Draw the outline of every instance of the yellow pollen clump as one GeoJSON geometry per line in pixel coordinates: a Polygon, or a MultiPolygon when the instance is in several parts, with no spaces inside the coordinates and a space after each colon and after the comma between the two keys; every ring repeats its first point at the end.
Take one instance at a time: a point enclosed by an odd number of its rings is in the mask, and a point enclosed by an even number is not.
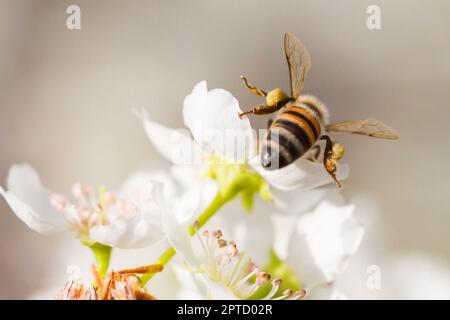
{"type": "Polygon", "coordinates": [[[276,88],[269,92],[266,97],[266,104],[269,106],[274,106],[278,103],[288,98],[288,95],[282,90],[278,88],[276,88]]]}
{"type": "Polygon", "coordinates": [[[339,143],[335,143],[333,146],[333,151],[332,149],[333,155],[333,159],[338,160],[342,159],[344,155],[345,151],[345,149],[343,145],[339,143]]]}

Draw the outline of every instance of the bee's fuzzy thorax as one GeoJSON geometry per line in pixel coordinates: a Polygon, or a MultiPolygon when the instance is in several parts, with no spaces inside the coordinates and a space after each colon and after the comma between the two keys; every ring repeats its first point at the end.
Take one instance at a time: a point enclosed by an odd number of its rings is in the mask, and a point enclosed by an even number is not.
{"type": "Polygon", "coordinates": [[[296,100],[299,102],[303,104],[311,111],[318,116],[321,121],[323,125],[327,125],[329,122],[329,112],[327,107],[316,97],[312,95],[302,95],[296,100]]]}

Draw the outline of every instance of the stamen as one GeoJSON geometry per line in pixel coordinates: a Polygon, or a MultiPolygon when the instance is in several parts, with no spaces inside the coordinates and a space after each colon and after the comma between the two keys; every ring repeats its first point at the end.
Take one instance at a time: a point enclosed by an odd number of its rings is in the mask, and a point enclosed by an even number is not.
{"type": "Polygon", "coordinates": [[[238,288],[242,286],[244,284],[254,275],[258,273],[258,269],[256,267],[255,270],[254,270],[249,273],[234,286],[237,288],[238,288]]]}
{"type": "Polygon", "coordinates": [[[237,262],[236,262],[230,277],[229,278],[227,285],[230,286],[231,286],[234,281],[234,278],[236,274],[238,269],[239,269],[241,262],[243,261],[244,255],[240,255],[238,258],[237,262]]]}
{"type": "Polygon", "coordinates": [[[218,247],[218,242],[214,240],[216,239],[215,237],[211,237],[208,241],[208,244],[210,248],[210,250],[212,254],[212,255],[217,251],[218,247]]]}
{"type": "Polygon", "coordinates": [[[294,293],[294,295],[288,300],[297,300],[305,297],[307,293],[308,292],[304,289],[302,289],[294,293]]]}
{"type": "Polygon", "coordinates": [[[278,286],[282,283],[282,279],[278,278],[276,278],[272,281],[272,285],[274,286],[278,286]]]}
{"type": "Polygon", "coordinates": [[[218,263],[221,268],[223,266],[230,263],[231,262],[231,258],[228,255],[224,254],[223,255],[218,257],[218,261],[219,261],[218,263]]]}
{"type": "MultiPolygon", "coordinates": [[[[195,232],[195,235],[198,239],[206,256],[203,265],[204,271],[208,273],[211,280],[218,283],[222,284],[236,296],[241,299],[246,299],[252,296],[263,286],[267,284],[271,279],[271,274],[262,271],[249,259],[245,260],[245,251],[240,252],[235,242],[224,240],[221,230],[209,231],[205,229],[202,233],[195,232]]],[[[275,278],[270,283],[271,286],[270,291],[262,300],[270,300],[297,299],[301,298],[306,294],[304,290],[295,293],[290,289],[285,290],[276,297],[283,279],[275,278]]],[[[193,226],[196,227],[195,221],[193,226]]]]}
{"type": "Polygon", "coordinates": [[[103,208],[101,204],[99,203],[96,204],[94,209],[96,213],[101,213],[103,210],[103,208]]]}
{"type": "Polygon", "coordinates": [[[272,298],[277,292],[279,288],[280,283],[281,285],[282,280],[278,278],[272,280],[272,286],[271,290],[267,295],[267,296],[262,299],[264,300],[268,300],[272,298]]]}
{"type": "Polygon", "coordinates": [[[278,297],[277,297],[272,300],[283,300],[289,297],[293,294],[293,291],[290,289],[288,289],[284,291],[283,294],[278,297]]]}
{"type": "Polygon", "coordinates": [[[220,247],[218,248],[222,248],[226,246],[227,246],[227,241],[223,239],[218,239],[217,242],[218,246],[220,247]]]}
{"type": "Polygon", "coordinates": [[[223,234],[222,236],[222,231],[218,229],[218,230],[213,231],[212,233],[213,237],[217,238],[218,239],[222,238],[223,234]]]}
{"type": "MultiPolygon", "coordinates": [[[[200,243],[205,255],[206,260],[208,265],[208,268],[210,268],[212,263],[210,262],[211,258],[210,253],[205,242],[199,234],[198,232],[195,232],[195,235],[200,243]]],[[[202,234],[203,237],[207,238],[209,233],[208,232],[206,229],[202,234]]],[[[196,221],[195,220],[194,225],[196,231],[197,229],[196,225],[198,224],[198,221],[196,221]]]]}
{"type": "Polygon", "coordinates": [[[244,295],[247,297],[250,297],[260,288],[255,282],[250,288],[248,292],[244,295]]]}
{"type": "Polygon", "coordinates": [[[287,296],[285,297],[290,296],[293,294],[293,291],[290,289],[288,289],[283,292],[283,296],[287,296]]]}
{"type": "Polygon", "coordinates": [[[197,220],[195,220],[193,224],[194,229],[197,231],[198,230],[200,226],[200,222],[197,220]]]}
{"type": "Polygon", "coordinates": [[[232,257],[236,257],[238,255],[238,251],[237,246],[234,242],[230,242],[229,246],[228,247],[228,252],[231,256],[232,257]]]}
{"type": "Polygon", "coordinates": [[[268,281],[270,280],[271,276],[271,275],[265,272],[259,272],[256,277],[256,284],[261,287],[262,286],[268,281]]]}

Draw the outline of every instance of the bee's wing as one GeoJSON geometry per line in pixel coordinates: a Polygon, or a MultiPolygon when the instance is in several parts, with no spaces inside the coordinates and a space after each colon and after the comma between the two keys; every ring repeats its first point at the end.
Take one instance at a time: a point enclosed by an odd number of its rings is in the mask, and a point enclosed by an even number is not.
{"type": "Polygon", "coordinates": [[[345,132],[365,135],[378,138],[391,139],[398,139],[399,135],[395,131],[384,124],[380,122],[375,119],[367,119],[365,120],[353,120],[335,123],[327,125],[326,128],[327,131],[341,132],[345,132]]]}
{"type": "Polygon", "coordinates": [[[284,43],[285,53],[289,69],[290,80],[291,86],[291,97],[297,99],[300,95],[308,72],[311,66],[311,58],[307,50],[301,42],[294,35],[290,33],[285,33],[284,43]]]}

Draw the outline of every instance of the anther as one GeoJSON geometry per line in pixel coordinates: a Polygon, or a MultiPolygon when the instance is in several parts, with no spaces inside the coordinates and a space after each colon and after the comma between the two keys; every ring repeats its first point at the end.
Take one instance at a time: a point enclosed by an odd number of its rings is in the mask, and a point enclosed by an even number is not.
{"type": "Polygon", "coordinates": [[[229,246],[228,247],[228,251],[232,258],[233,257],[234,257],[238,255],[238,251],[237,246],[234,242],[230,242],[229,246]]]}
{"type": "Polygon", "coordinates": [[[295,292],[294,296],[292,297],[295,299],[300,299],[306,296],[307,292],[305,289],[301,289],[301,290],[295,292]]]}
{"type": "Polygon", "coordinates": [[[100,203],[96,203],[95,207],[95,211],[98,213],[102,212],[103,210],[103,208],[101,204],[100,203]]]}
{"type": "Polygon", "coordinates": [[[215,238],[219,239],[222,238],[223,235],[220,229],[213,231],[212,234],[215,238]]]}
{"type": "Polygon", "coordinates": [[[193,228],[196,230],[198,230],[200,226],[200,224],[198,220],[195,220],[193,223],[193,228]]]}
{"type": "Polygon", "coordinates": [[[283,292],[283,296],[289,297],[290,296],[293,294],[293,290],[289,289],[287,289],[283,292]]]}
{"type": "Polygon", "coordinates": [[[265,272],[259,272],[256,276],[256,284],[259,286],[261,286],[265,284],[271,278],[270,274],[269,274],[265,272]]]}
{"type": "Polygon", "coordinates": [[[282,283],[282,279],[278,278],[274,278],[276,279],[273,279],[271,284],[274,286],[278,286],[282,283]]]}
{"type": "Polygon", "coordinates": [[[227,245],[227,241],[223,239],[219,239],[218,238],[217,243],[221,249],[222,248],[225,247],[227,245]]]}
{"type": "Polygon", "coordinates": [[[227,255],[226,254],[222,255],[219,259],[219,266],[223,266],[231,262],[231,258],[227,255]]]}

